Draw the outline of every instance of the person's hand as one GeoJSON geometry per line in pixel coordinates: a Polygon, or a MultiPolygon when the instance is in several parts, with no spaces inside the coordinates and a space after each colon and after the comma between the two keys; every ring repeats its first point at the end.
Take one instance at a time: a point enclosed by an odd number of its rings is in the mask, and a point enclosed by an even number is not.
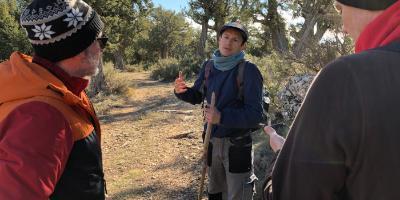
{"type": "Polygon", "coordinates": [[[270,126],[265,126],[263,129],[265,133],[269,136],[269,142],[271,147],[274,152],[276,152],[281,149],[285,141],[285,140],[282,136],[278,135],[274,129],[270,126]]]}
{"type": "Polygon", "coordinates": [[[185,82],[184,78],[182,74],[182,70],[181,72],[180,70],[178,78],[175,81],[175,87],[174,89],[175,93],[179,94],[183,93],[187,91],[187,86],[185,82]]]}
{"type": "Polygon", "coordinates": [[[216,107],[212,107],[209,105],[207,105],[204,109],[205,116],[205,120],[210,123],[215,124],[219,124],[220,122],[221,114],[216,107]]]}

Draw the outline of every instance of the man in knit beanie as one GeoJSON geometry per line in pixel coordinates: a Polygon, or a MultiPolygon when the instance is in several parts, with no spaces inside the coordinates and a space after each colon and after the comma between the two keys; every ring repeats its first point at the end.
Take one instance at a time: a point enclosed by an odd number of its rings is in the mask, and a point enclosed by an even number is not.
{"type": "Polygon", "coordinates": [[[0,199],[27,199],[31,200],[56,199],[96,200],[105,198],[105,184],[103,171],[100,138],[101,133],[99,123],[92,105],[84,91],[88,84],[90,77],[96,74],[107,39],[102,32],[104,25],[99,16],[88,4],[81,0],[33,0],[21,14],[20,23],[25,29],[30,42],[34,50],[33,57],[15,51],[8,60],[0,64],[0,195],[0,199]]]}
{"type": "Polygon", "coordinates": [[[280,152],[276,160],[271,177],[264,190],[264,198],[278,200],[332,200],[336,199],[345,200],[365,200],[374,199],[389,200],[400,199],[400,191],[397,186],[400,178],[400,146],[398,142],[400,138],[400,125],[398,121],[400,94],[400,0],[337,0],[334,5],[342,17],[343,25],[343,31],[351,36],[355,42],[355,54],[338,58],[329,64],[320,71],[310,88],[288,134],[286,141],[282,138],[277,136],[275,131],[270,127],[265,127],[264,131],[270,136],[270,144],[274,151],[280,152]]]}

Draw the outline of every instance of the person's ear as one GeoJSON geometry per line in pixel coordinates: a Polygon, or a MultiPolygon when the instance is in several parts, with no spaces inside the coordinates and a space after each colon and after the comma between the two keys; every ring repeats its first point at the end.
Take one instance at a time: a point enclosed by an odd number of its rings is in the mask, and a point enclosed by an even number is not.
{"type": "Polygon", "coordinates": [[[245,50],[247,45],[246,44],[248,43],[244,42],[241,46],[241,50],[245,50]]]}

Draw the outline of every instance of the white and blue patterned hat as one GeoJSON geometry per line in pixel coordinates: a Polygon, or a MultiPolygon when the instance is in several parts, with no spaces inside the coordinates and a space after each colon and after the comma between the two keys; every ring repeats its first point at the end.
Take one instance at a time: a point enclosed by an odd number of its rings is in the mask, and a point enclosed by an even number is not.
{"type": "Polygon", "coordinates": [[[25,29],[30,42],[34,49],[36,55],[43,58],[55,62],[72,57],[83,51],[93,43],[104,27],[104,25],[99,16],[88,4],[81,0],[34,0],[22,13],[20,17],[20,23],[25,29]]]}

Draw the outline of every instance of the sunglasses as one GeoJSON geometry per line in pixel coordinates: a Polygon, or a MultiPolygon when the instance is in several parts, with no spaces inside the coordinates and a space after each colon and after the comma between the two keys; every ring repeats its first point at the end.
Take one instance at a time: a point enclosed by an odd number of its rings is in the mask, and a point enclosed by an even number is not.
{"type": "Polygon", "coordinates": [[[101,49],[104,49],[106,47],[108,39],[108,37],[104,36],[102,36],[95,39],[99,42],[99,44],[101,49]]]}

